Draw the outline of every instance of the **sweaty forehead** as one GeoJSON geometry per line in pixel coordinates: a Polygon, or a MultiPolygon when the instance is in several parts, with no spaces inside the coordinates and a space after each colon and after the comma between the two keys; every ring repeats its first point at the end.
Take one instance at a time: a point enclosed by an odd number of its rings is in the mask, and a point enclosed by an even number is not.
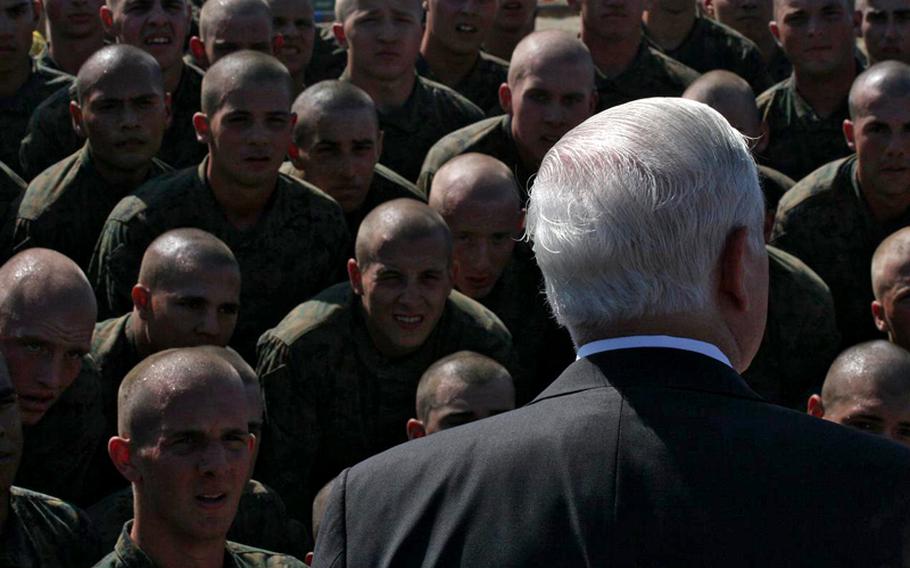
{"type": "Polygon", "coordinates": [[[340,108],[336,109],[307,109],[312,118],[312,123],[315,127],[313,134],[319,138],[337,140],[351,139],[376,138],[379,130],[378,117],[373,109],[365,108],[340,108]]]}
{"type": "Polygon", "coordinates": [[[352,12],[367,12],[382,11],[403,12],[407,13],[420,14],[421,10],[421,6],[419,0],[352,0],[352,12]]]}
{"type": "Polygon", "coordinates": [[[86,97],[91,98],[100,96],[107,98],[124,99],[147,95],[163,95],[164,87],[160,80],[156,80],[152,71],[142,66],[132,66],[132,67],[120,70],[116,73],[106,73],[86,85],[86,97]]]}
{"type": "Polygon", "coordinates": [[[446,253],[446,241],[441,231],[437,231],[436,234],[428,233],[416,238],[408,238],[404,235],[388,234],[378,237],[375,242],[375,248],[373,258],[375,262],[391,267],[418,266],[428,268],[437,268],[448,264],[448,259],[446,253]]]}

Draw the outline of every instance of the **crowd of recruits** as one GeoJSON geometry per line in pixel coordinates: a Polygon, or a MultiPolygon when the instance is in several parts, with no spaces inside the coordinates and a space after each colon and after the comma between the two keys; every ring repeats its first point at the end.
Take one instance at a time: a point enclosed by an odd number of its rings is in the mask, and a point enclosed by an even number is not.
{"type": "Polygon", "coordinates": [[[556,31],[533,32],[533,7],[521,2],[427,2],[425,31],[421,7],[413,0],[349,0],[336,3],[336,24],[317,33],[307,1],[210,0],[199,10],[198,33],[189,39],[189,7],[182,1],[47,2],[47,48],[34,59],[28,55],[40,5],[28,1],[2,0],[6,51],[0,59],[5,255],[0,334],[12,388],[4,392],[3,482],[0,565],[90,565],[117,542],[113,565],[181,565],[180,554],[214,559],[230,553],[241,566],[264,562],[265,553],[224,545],[226,531],[239,542],[304,557],[311,544],[311,503],[339,470],[404,440],[529,401],[574,357],[567,335],[554,325],[540,294],[540,274],[519,235],[533,174],[552,143],[597,110],[647,95],[685,96],[715,107],[755,142],[768,208],[771,269],[769,320],[762,349],[746,378],[767,399],[793,407],[808,406],[809,413],[905,440],[910,437],[903,348],[910,340],[902,299],[906,295],[907,207],[910,68],[894,60],[910,60],[907,9],[897,1],[869,0],[853,9],[841,0],[779,0],[774,3],[694,2],[580,2],[581,39],[556,31]],[[131,432],[152,445],[146,433],[170,431],[165,416],[185,403],[143,391],[201,393],[235,373],[246,386],[245,422],[214,435],[217,419],[199,416],[181,457],[222,450],[212,471],[187,482],[187,493],[163,489],[131,459],[131,432]],[[258,473],[273,489],[249,478],[260,437],[250,443],[248,433],[265,434],[258,473]],[[156,399],[158,423],[132,420],[151,410],[134,402],[156,399]],[[71,506],[28,490],[40,490],[88,509],[94,528],[71,506]],[[49,535],[33,519],[44,515],[64,519],[49,535]],[[236,348],[169,351],[174,348],[229,344],[236,348]],[[894,343],[860,343],[884,331],[894,343]],[[257,361],[264,401],[255,375],[243,360],[257,361]],[[431,417],[435,408],[449,408],[450,418],[431,417]],[[856,50],[854,24],[867,52],[856,50]],[[120,535],[123,520],[137,519],[120,535]]]}

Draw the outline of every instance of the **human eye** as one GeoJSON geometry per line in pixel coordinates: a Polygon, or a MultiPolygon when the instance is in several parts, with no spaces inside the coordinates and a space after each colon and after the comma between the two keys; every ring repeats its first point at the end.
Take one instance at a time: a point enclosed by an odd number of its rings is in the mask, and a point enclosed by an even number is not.
{"type": "Polygon", "coordinates": [[[235,304],[225,304],[220,307],[221,313],[228,315],[234,315],[238,314],[239,310],[239,305],[235,304]]]}
{"type": "Polygon", "coordinates": [[[880,424],[876,422],[864,419],[848,419],[845,424],[857,429],[875,434],[881,434],[882,428],[880,424]]]}
{"type": "Polygon", "coordinates": [[[206,303],[204,299],[196,297],[189,297],[187,298],[182,298],[178,301],[178,305],[187,309],[193,310],[195,311],[204,309],[206,303]]]}

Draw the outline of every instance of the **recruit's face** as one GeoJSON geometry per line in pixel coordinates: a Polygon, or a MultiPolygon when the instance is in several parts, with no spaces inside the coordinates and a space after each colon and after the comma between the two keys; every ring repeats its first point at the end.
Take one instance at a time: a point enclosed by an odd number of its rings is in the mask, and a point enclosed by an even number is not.
{"type": "Polygon", "coordinates": [[[399,79],[414,72],[414,67],[419,51],[422,30],[420,6],[416,0],[357,0],[357,6],[343,21],[343,41],[348,49],[349,65],[358,73],[380,80],[388,80],[399,79]]]}
{"type": "Polygon", "coordinates": [[[906,0],[865,0],[861,13],[862,17],[861,32],[871,63],[875,63],[887,60],[898,60],[906,63],[910,62],[910,3],[906,0]]]}
{"type": "Polygon", "coordinates": [[[454,53],[465,54],[477,53],[492,25],[496,10],[497,0],[428,0],[427,7],[426,33],[435,39],[438,43],[454,53]]]}
{"type": "Polygon", "coordinates": [[[277,82],[234,88],[224,96],[222,105],[208,118],[209,131],[207,138],[210,150],[211,168],[218,176],[243,186],[258,187],[275,179],[291,142],[293,125],[293,114],[289,111],[291,94],[286,86],[277,82]]]}
{"type": "Polygon", "coordinates": [[[889,97],[877,92],[867,92],[858,97],[858,112],[852,123],[853,138],[852,143],[857,155],[857,172],[864,193],[869,193],[883,197],[902,197],[910,193],[910,103],[907,97],[889,97]]]}
{"type": "Polygon", "coordinates": [[[500,0],[494,19],[493,27],[498,30],[514,32],[526,29],[534,15],[536,10],[537,4],[536,0],[500,0]]]}
{"type": "Polygon", "coordinates": [[[5,365],[0,360],[0,498],[4,495],[12,485],[21,457],[23,444],[20,415],[14,388],[5,365]]]}
{"type": "Polygon", "coordinates": [[[888,334],[890,341],[906,349],[910,349],[910,262],[892,255],[881,267],[881,272],[874,276],[876,289],[880,288],[880,297],[873,302],[873,317],[877,328],[881,331],[888,334]]]}
{"type": "Polygon", "coordinates": [[[315,36],[314,11],[310,0],[269,0],[273,17],[273,29],[283,37],[283,44],[276,54],[278,58],[288,69],[293,76],[304,72],[311,59],[315,36]]]}
{"type": "Polygon", "coordinates": [[[441,235],[423,237],[410,242],[397,242],[387,243],[375,254],[375,258],[360,274],[359,282],[352,282],[355,292],[360,295],[366,317],[367,327],[376,347],[387,356],[404,355],[417,349],[424,343],[439,321],[453,284],[451,267],[444,239],[441,235]]]}
{"type": "Polygon", "coordinates": [[[320,115],[313,120],[312,131],[300,149],[296,164],[304,173],[306,179],[333,197],[347,214],[356,210],[363,204],[367,196],[373,176],[374,168],[381,152],[380,139],[376,114],[372,109],[361,109],[320,115]]]}
{"type": "Polygon", "coordinates": [[[884,436],[904,445],[910,446],[910,397],[905,396],[892,399],[878,392],[874,385],[857,386],[857,391],[847,400],[839,401],[830,408],[826,407],[823,418],[835,422],[874,434],[884,436]]]}
{"type": "Polygon", "coordinates": [[[587,33],[606,39],[627,39],[641,36],[641,20],[645,5],[643,0],[580,0],[575,3],[580,4],[582,26],[587,33]]]}
{"type": "Polygon", "coordinates": [[[169,111],[162,84],[154,81],[151,72],[139,67],[116,75],[109,75],[98,81],[84,97],[79,110],[77,122],[90,143],[93,159],[117,170],[128,172],[146,167],[159,150],[164,133],[169,121],[169,111]]]}
{"type": "Polygon", "coordinates": [[[251,466],[252,439],[247,430],[248,410],[243,389],[239,388],[214,388],[180,393],[162,402],[161,419],[141,446],[137,440],[132,461],[139,478],[136,483],[145,523],[155,525],[176,539],[202,541],[223,539],[231,525],[251,466]]]}
{"type": "Polygon", "coordinates": [[[272,21],[263,14],[237,17],[224,17],[217,21],[212,23],[211,29],[206,31],[204,42],[207,64],[212,65],[225,56],[238,51],[245,50],[257,51],[270,55],[272,54],[272,21]]]}
{"type": "Polygon", "coordinates": [[[46,16],[54,33],[66,38],[75,40],[90,37],[94,37],[101,33],[102,27],[99,11],[100,7],[104,4],[104,0],[45,0],[44,4],[46,16]]]}
{"type": "Polygon", "coordinates": [[[110,9],[110,20],[111,30],[119,42],[138,47],[151,54],[158,62],[161,68],[166,71],[182,65],[183,46],[189,30],[190,18],[189,7],[185,0],[113,0],[110,9]]]}
{"type": "Polygon", "coordinates": [[[459,380],[447,379],[440,384],[436,394],[436,406],[428,413],[426,428],[427,435],[515,409],[514,388],[510,379],[503,377],[493,379],[482,385],[474,384],[468,385],[459,380]]]}
{"type": "Polygon", "coordinates": [[[769,32],[768,25],[773,17],[773,0],[714,0],[713,7],[715,18],[720,22],[738,31],[747,37],[754,40],[768,37],[769,32]]]}
{"type": "Polygon", "coordinates": [[[178,347],[189,347],[203,345],[225,346],[230,339],[235,327],[238,315],[241,282],[238,270],[232,267],[221,267],[195,270],[190,278],[171,279],[150,291],[150,309],[148,313],[148,338],[155,351],[178,347]]]}
{"type": "Polygon", "coordinates": [[[32,43],[32,33],[38,24],[39,14],[31,0],[0,0],[0,72],[6,72],[21,66],[27,60],[32,43]]]}
{"type": "Polygon", "coordinates": [[[797,72],[813,75],[824,75],[832,72],[853,59],[855,43],[852,12],[846,5],[845,0],[781,0],[778,11],[775,15],[776,35],[781,45],[797,72]]]}

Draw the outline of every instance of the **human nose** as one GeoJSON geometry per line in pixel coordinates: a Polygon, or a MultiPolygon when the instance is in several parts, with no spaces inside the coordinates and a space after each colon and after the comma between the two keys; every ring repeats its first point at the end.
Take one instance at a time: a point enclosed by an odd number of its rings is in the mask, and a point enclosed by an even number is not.
{"type": "Polygon", "coordinates": [[[202,335],[213,337],[217,336],[220,328],[219,315],[217,309],[208,309],[201,315],[201,319],[197,328],[197,332],[202,335]]]}
{"type": "Polygon", "coordinates": [[[219,474],[224,472],[229,468],[230,464],[226,450],[220,442],[210,442],[205,445],[199,457],[199,469],[202,474],[219,474]]]}

